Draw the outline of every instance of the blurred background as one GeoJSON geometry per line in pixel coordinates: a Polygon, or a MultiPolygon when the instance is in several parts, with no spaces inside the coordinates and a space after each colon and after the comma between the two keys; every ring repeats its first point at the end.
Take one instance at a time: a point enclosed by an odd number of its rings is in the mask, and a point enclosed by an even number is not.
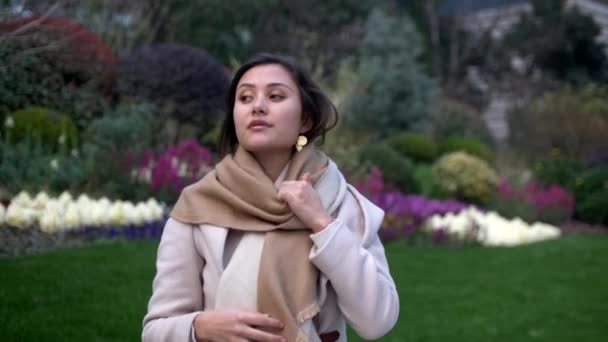
{"type": "Polygon", "coordinates": [[[216,145],[224,112],[224,98],[233,72],[256,52],[274,52],[294,56],[330,96],[340,112],[340,123],[319,146],[337,162],[347,179],[387,213],[380,232],[402,300],[402,312],[397,326],[383,341],[497,340],[514,341],[602,341],[608,337],[608,274],[608,0],[256,0],[131,0],[46,1],[4,0],[0,2],[0,270],[0,335],[5,341],[72,340],[137,341],[151,288],[156,249],[167,214],[183,188],[207,174],[217,160],[216,145]]]}

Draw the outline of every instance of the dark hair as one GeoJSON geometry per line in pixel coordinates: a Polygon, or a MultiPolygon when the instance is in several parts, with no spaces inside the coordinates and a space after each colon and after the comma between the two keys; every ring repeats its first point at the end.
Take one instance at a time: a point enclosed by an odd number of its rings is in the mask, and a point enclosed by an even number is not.
{"type": "Polygon", "coordinates": [[[235,74],[230,85],[226,99],[226,115],[221,129],[218,149],[220,156],[224,156],[230,153],[233,153],[238,143],[234,121],[233,110],[236,97],[236,89],[240,80],[245,73],[252,68],[260,65],[277,64],[282,66],[290,73],[298,87],[302,103],[302,111],[305,120],[312,120],[312,128],[303,134],[312,142],[320,137],[323,142],[326,133],[337,125],[338,119],[338,113],[336,108],[328,97],[323,93],[319,87],[302,68],[298,65],[294,59],[290,57],[267,53],[261,53],[256,55],[240,67],[235,74]]]}

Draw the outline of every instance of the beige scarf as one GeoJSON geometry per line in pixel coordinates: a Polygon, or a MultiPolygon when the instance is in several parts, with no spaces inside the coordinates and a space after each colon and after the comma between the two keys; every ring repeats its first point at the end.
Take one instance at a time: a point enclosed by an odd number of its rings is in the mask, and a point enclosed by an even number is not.
{"type": "MultiPolygon", "coordinates": [[[[315,316],[320,310],[316,302],[317,292],[318,270],[309,262],[309,255],[312,245],[309,235],[311,231],[301,223],[285,203],[277,198],[277,189],[252,154],[239,147],[233,155],[228,155],[216,165],[215,169],[199,181],[184,189],[170,215],[177,220],[192,224],[209,224],[243,231],[266,232],[258,277],[258,292],[257,296],[258,310],[282,321],[285,325],[283,332],[288,341],[309,341],[299,328],[303,322],[315,316]]],[[[295,180],[307,172],[311,174],[310,178],[325,208],[334,216],[346,193],[346,182],[332,161],[310,145],[293,156],[284,180],[295,180]]]]}

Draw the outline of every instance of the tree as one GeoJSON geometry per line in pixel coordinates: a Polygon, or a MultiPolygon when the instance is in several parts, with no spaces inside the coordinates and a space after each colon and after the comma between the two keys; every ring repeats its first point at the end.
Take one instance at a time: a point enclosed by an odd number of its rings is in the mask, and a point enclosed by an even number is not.
{"type": "Polygon", "coordinates": [[[583,84],[589,81],[602,82],[608,82],[608,59],[605,52],[605,47],[595,40],[601,30],[591,17],[584,15],[574,7],[564,9],[564,1],[533,0],[534,10],[530,15],[523,17],[521,21],[506,38],[505,43],[507,49],[511,49],[522,55],[530,58],[534,66],[547,72],[555,78],[577,85],[583,84]]]}
{"type": "Polygon", "coordinates": [[[408,15],[392,18],[379,9],[375,9],[367,20],[365,37],[360,48],[360,61],[359,68],[360,82],[348,107],[347,121],[355,127],[375,131],[381,138],[403,130],[422,132],[428,131],[431,118],[432,100],[437,91],[436,83],[424,71],[417,59],[422,53],[422,39],[408,15]]]}

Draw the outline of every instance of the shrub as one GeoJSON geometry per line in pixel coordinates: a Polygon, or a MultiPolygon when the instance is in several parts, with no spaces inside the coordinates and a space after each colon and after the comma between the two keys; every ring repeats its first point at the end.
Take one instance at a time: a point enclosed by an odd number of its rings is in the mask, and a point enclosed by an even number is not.
{"type": "Polygon", "coordinates": [[[575,183],[577,175],[584,169],[582,163],[575,159],[556,155],[556,156],[539,161],[534,169],[534,174],[537,180],[541,181],[544,185],[558,184],[572,191],[574,190],[575,183]]]}
{"type": "Polygon", "coordinates": [[[366,25],[366,34],[360,48],[360,61],[357,72],[360,76],[357,88],[353,92],[347,107],[350,115],[344,118],[354,127],[375,131],[382,138],[403,130],[424,131],[430,128],[430,114],[432,110],[432,99],[437,91],[437,84],[424,71],[418,60],[422,53],[423,43],[414,23],[408,16],[392,16],[376,8],[369,16],[366,25]]]}
{"type": "Polygon", "coordinates": [[[77,153],[54,153],[49,147],[28,139],[14,144],[10,144],[0,141],[0,193],[6,193],[14,195],[21,191],[38,192],[42,190],[57,193],[67,190],[75,190],[84,185],[88,179],[82,162],[77,153]]]}
{"type": "Polygon", "coordinates": [[[387,142],[393,149],[405,157],[410,158],[413,162],[432,163],[435,159],[437,155],[437,148],[431,138],[421,134],[407,132],[403,132],[388,139],[387,142]]]}
{"type": "Polygon", "coordinates": [[[14,127],[10,128],[6,128],[5,133],[11,143],[14,143],[27,140],[39,140],[43,144],[51,148],[51,150],[57,151],[59,146],[62,145],[70,149],[77,147],[78,143],[78,131],[71,119],[67,114],[58,113],[42,107],[31,107],[13,112],[9,115],[12,119],[14,123],[14,127]]]}
{"type": "Polygon", "coordinates": [[[443,98],[439,103],[439,107],[433,117],[433,135],[436,141],[440,141],[450,137],[456,136],[474,138],[491,145],[493,141],[492,137],[482,116],[476,109],[454,100],[443,98]]]}
{"type": "Polygon", "coordinates": [[[220,112],[224,111],[224,100],[229,84],[229,80],[222,65],[203,50],[185,45],[175,44],[158,44],[140,48],[121,58],[119,64],[119,76],[116,90],[119,95],[136,98],[140,101],[148,101],[156,104],[164,118],[173,118],[179,122],[192,124],[205,132],[211,130],[220,112]]]}
{"type": "Polygon", "coordinates": [[[444,140],[438,145],[439,155],[442,155],[454,152],[464,152],[482,159],[489,163],[493,163],[494,159],[494,155],[490,147],[489,147],[480,141],[474,138],[462,137],[451,137],[444,140]]]}
{"type": "Polygon", "coordinates": [[[446,195],[456,197],[463,200],[478,204],[486,204],[491,198],[496,188],[497,182],[497,176],[495,172],[484,160],[464,152],[455,152],[444,155],[432,166],[433,174],[436,183],[440,191],[446,195]]]}
{"type": "Polygon", "coordinates": [[[62,17],[46,16],[36,14],[23,17],[0,23],[0,34],[9,33],[15,37],[8,39],[18,43],[25,52],[16,52],[8,61],[11,63],[28,54],[27,49],[40,49],[39,53],[46,55],[62,66],[62,75],[65,82],[79,85],[90,83],[95,87],[100,87],[106,91],[110,89],[114,80],[116,60],[112,51],[97,34],[87,29],[78,23],[62,17]]]}
{"type": "Polygon", "coordinates": [[[510,137],[511,143],[518,148],[521,153],[533,159],[539,159],[551,154],[554,149],[560,150],[560,155],[581,160],[587,160],[604,151],[608,150],[608,99],[608,88],[590,85],[580,89],[566,88],[562,90],[548,93],[527,107],[515,110],[509,115],[511,136],[510,137]]]}
{"type": "Polygon", "coordinates": [[[413,163],[408,159],[402,156],[385,143],[376,143],[363,147],[360,158],[362,162],[370,165],[377,166],[383,174],[385,180],[392,185],[405,192],[417,192],[416,183],[414,179],[413,163]]]}
{"type": "Polygon", "coordinates": [[[586,171],[577,178],[575,189],[576,200],[575,217],[580,220],[591,224],[608,225],[608,166],[599,166],[586,171]]]}

